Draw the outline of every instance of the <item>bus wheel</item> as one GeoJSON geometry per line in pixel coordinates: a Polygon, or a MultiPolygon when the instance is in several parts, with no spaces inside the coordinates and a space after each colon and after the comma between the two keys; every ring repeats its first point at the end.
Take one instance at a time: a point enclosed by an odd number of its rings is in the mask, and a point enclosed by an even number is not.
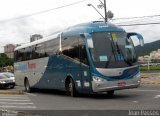
{"type": "Polygon", "coordinates": [[[108,97],[112,97],[114,94],[114,90],[109,90],[111,91],[107,91],[107,95],[108,97]]]}
{"type": "Polygon", "coordinates": [[[69,95],[73,97],[76,97],[77,96],[77,92],[76,91],[74,82],[72,78],[69,79],[71,80],[67,83],[66,88],[67,95],[69,95]]]}
{"type": "Polygon", "coordinates": [[[24,86],[25,84],[25,91],[29,93],[31,92],[30,84],[29,83],[28,79],[25,79],[24,86]]]}

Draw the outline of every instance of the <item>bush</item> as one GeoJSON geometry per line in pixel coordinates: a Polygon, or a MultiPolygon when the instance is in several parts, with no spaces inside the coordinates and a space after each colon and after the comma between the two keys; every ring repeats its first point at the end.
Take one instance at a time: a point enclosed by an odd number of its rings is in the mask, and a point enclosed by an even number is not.
{"type": "MultiPolygon", "coordinates": [[[[160,66],[158,65],[156,66],[149,66],[149,70],[154,70],[152,71],[156,70],[160,70],[160,66]]],[[[148,70],[148,66],[140,66],[140,70],[143,71],[147,71],[148,70]]]]}

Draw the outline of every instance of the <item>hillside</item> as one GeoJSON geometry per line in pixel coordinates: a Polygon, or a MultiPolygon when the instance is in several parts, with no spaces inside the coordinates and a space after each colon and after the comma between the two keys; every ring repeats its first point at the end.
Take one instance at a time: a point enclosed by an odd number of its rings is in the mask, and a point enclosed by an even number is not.
{"type": "Polygon", "coordinates": [[[150,55],[149,54],[151,53],[149,52],[156,51],[159,49],[160,49],[160,40],[157,41],[155,41],[150,43],[146,43],[143,47],[139,46],[135,46],[137,47],[135,48],[138,56],[150,55]]]}

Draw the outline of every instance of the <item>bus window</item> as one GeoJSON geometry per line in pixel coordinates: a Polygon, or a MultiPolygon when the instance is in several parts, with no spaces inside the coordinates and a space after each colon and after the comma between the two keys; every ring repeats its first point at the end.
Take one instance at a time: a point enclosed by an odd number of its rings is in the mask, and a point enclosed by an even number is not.
{"type": "Polygon", "coordinates": [[[24,48],[20,50],[21,55],[20,59],[21,57],[21,61],[25,61],[25,48],[24,48]]]}
{"type": "Polygon", "coordinates": [[[23,60],[28,60],[32,59],[31,47],[26,47],[28,48],[25,48],[24,56],[23,60]]]}
{"type": "Polygon", "coordinates": [[[45,56],[45,43],[41,43],[43,44],[38,44],[36,47],[36,51],[38,54],[38,58],[46,57],[45,56]]]}
{"type": "Polygon", "coordinates": [[[57,50],[58,52],[59,46],[59,39],[54,39],[52,40],[51,40],[47,42],[46,41],[45,51],[48,57],[50,55],[56,54],[57,50]]]}
{"type": "Polygon", "coordinates": [[[80,62],[81,62],[86,65],[89,65],[87,54],[86,50],[85,45],[79,45],[80,55],[80,62]]]}
{"type": "Polygon", "coordinates": [[[65,55],[69,57],[78,61],[80,61],[79,54],[79,53],[78,38],[76,37],[66,37],[68,38],[62,39],[62,51],[63,55],[65,55]]]}
{"type": "Polygon", "coordinates": [[[18,51],[14,51],[14,62],[17,62],[17,59],[18,51]]]}
{"type": "Polygon", "coordinates": [[[80,37],[79,40],[79,51],[80,55],[79,53],[80,58],[80,62],[86,65],[89,65],[89,63],[87,55],[85,43],[83,38],[80,37]]]}
{"type": "Polygon", "coordinates": [[[32,55],[32,59],[34,59],[38,58],[38,53],[36,51],[36,46],[32,46],[31,49],[32,55]]]}

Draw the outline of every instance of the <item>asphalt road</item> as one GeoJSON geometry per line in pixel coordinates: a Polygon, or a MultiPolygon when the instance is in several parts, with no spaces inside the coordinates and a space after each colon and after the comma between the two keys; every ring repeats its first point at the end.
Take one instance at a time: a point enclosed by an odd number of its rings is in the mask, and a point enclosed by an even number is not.
{"type": "MultiPolygon", "coordinates": [[[[34,112],[34,111],[43,113],[47,111],[64,110],[81,111],[92,111],[91,114],[95,114],[96,113],[92,113],[96,110],[104,110],[102,111],[110,110],[110,112],[114,111],[115,110],[128,110],[127,115],[130,110],[153,110],[155,111],[160,110],[160,84],[155,85],[149,84],[142,84],[140,88],[116,91],[114,96],[112,98],[108,97],[104,94],[100,95],[86,95],[82,94],[78,97],[74,98],[64,95],[66,94],[63,92],[52,90],[47,90],[49,91],[43,90],[39,90],[33,93],[26,93],[23,95],[5,95],[1,94],[0,97],[0,109],[6,110],[10,110],[19,111],[19,110],[27,112],[34,112]]],[[[160,115],[160,111],[158,111],[159,116],[160,115]]],[[[87,116],[89,115],[85,115],[83,116],[87,116]]],[[[106,114],[105,112],[103,113],[106,114]]]]}
{"type": "Polygon", "coordinates": [[[137,110],[141,109],[145,110],[149,109],[150,110],[160,110],[160,85],[141,85],[141,87],[134,89],[126,90],[116,91],[114,96],[111,98],[107,97],[105,94],[99,95],[80,95],[80,96],[76,98],[71,98],[73,97],[66,96],[64,92],[50,91],[42,91],[44,92],[39,91],[31,94],[27,94],[28,96],[38,109],[43,110],[60,110],[58,109],[65,110],[132,110],[137,110]]]}

